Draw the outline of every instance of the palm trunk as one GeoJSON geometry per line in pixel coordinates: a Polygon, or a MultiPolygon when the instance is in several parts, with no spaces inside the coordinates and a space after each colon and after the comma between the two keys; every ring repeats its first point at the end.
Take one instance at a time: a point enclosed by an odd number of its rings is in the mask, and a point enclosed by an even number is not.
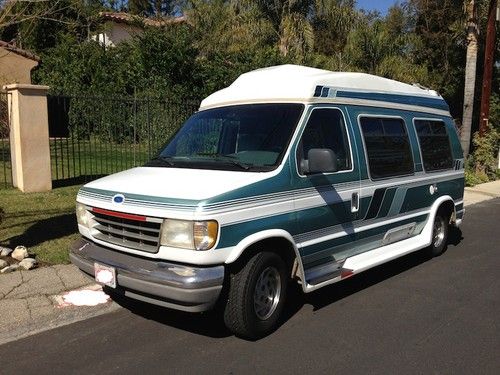
{"type": "Polygon", "coordinates": [[[470,146],[474,98],[475,89],[476,69],[478,42],[478,27],[476,13],[476,5],[474,0],[469,0],[466,7],[467,11],[467,43],[466,62],[465,75],[464,96],[463,117],[461,131],[461,143],[464,154],[464,158],[468,156],[470,146]]]}

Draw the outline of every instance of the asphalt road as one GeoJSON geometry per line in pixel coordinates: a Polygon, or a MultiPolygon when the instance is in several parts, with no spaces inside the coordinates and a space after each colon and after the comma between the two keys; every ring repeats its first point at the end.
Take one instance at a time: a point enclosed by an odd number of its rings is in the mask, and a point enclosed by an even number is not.
{"type": "Polygon", "coordinates": [[[295,293],[288,305],[288,314],[279,330],[270,336],[257,342],[245,341],[230,335],[212,315],[189,315],[137,303],[120,302],[127,308],[0,346],[0,374],[33,374],[180,373],[264,374],[275,373],[376,374],[500,374],[500,198],[468,207],[462,231],[454,231],[447,252],[440,257],[428,261],[421,253],[412,254],[306,296],[295,293]]]}

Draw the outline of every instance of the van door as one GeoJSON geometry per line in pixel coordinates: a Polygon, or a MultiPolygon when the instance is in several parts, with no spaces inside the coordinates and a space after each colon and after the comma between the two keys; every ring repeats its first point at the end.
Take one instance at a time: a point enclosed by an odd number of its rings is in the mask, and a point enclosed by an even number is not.
{"type": "Polygon", "coordinates": [[[295,237],[301,254],[306,274],[308,268],[315,268],[324,264],[338,263],[344,260],[336,257],[337,251],[345,254],[345,250],[350,248],[355,238],[354,233],[354,223],[358,218],[360,190],[360,174],[358,157],[353,146],[354,138],[351,126],[346,120],[345,108],[339,106],[319,105],[311,108],[295,149],[295,162],[289,165],[296,165],[296,173],[292,172],[293,184],[295,188],[295,203],[298,233],[295,237]],[[337,172],[308,174],[308,154],[310,149],[332,149],[337,161],[337,172]]]}

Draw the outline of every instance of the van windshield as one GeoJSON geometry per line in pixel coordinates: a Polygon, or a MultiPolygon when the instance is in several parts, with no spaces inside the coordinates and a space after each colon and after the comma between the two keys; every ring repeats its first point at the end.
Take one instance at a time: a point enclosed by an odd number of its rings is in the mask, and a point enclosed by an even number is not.
{"type": "Polygon", "coordinates": [[[145,165],[152,167],[162,167],[216,169],[242,171],[267,171],[276,168],[281,161],[296,127],[304,107],[302,104],[255,104],[231,106],[205,110],[192,115],[155,158],[145,165]]]}

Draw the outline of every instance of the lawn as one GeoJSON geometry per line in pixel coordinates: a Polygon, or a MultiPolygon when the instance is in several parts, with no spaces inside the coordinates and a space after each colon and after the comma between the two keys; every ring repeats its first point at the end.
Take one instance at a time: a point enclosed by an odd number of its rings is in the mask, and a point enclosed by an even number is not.
{"type": "Polygon", "coordinates": [[[119,144],[107,143],[94,139],[75,142],[70,139],[50,139],[52,176],[54,189],[46,193],[23,193],[11,187],[10,155],[8,151],[8,142],[0,140],[0,206],[5,212],[5,219],[0,225],[0,245],[13,248],[19,245],[27,246],[30,252],[35,254],[40,264],[60,264],[69,262],[68,249],[72,242],[78,238],[76,219],[74,214],[76,194],[81,184],[99,177],[143,164],[148,160],[153,148],[160,146],[152,144],[119,144]]]}
{"type": "MultiPolygon", "coordinates": [[[[51,169],[54,186],[72,185],[89,181],[101,176],[110,174],[130,168],[142,165],[151,158],[151,157],[161,145],[157,143],[118,143],[104,142],[94,138],[87,140],[78,140],[69,138],[50,139],[51,169]]],[[[12,186],[9,144],[7,140],[0,138],[0,189],[12,186]]]]}
{"type": "Polygon", "coordinates": [[[76,218],[74,213],[76,196],[79,186],[72,186],[68,187],[57,188],[49,192],[43,193],[23,193],[16,189],[0,189],[0,205],[5,211],[4,221],[0,224],[0,245],[13,248],[21,244],[28,247],[29,252],[35,254],[38,261],[42,264],[54,264],[69,263],[68,250],[72,242],[78,239],[76,218]]]}

